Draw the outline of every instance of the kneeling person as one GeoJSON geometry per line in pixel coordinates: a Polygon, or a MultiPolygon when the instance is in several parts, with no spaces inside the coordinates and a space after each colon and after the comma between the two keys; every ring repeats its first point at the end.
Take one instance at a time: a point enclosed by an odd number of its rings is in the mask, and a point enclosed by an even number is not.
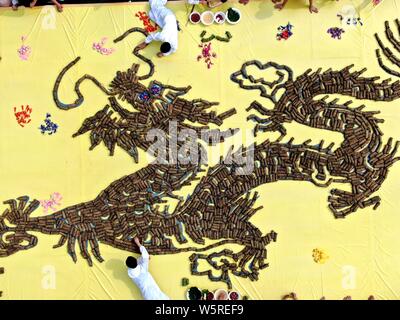
{"type": "Polygon", "coordinates": [[[142,295],[145,300],[169,300],[169,297],[163,293],[157,284],[148,270],[149,260],[150,258],[148,253],[144,246],[142,246],[137,236],[134,240],[138,246],[141,253],[141,257],[137,259],[131,256],[126,259],[126,265],[128,268],[128,275],[138,287],[140,290],[142,295]]]}
{"type": "Polygon", "coordinates": [[[178,46],[178,24],[175,16],[173,12],[169,9],[165,7],[167,0],[150,0],[150,10],[149,15],[150,19],[156,23],[163,30],[155,33],[148,35],[144,43],[139,45],[138,49],[142,49],[144,48],[153,41],[158,41],[162,42],[160,48],[160,52],[156,55],[160,57],[169,55],[177,50],[178,46]]]}

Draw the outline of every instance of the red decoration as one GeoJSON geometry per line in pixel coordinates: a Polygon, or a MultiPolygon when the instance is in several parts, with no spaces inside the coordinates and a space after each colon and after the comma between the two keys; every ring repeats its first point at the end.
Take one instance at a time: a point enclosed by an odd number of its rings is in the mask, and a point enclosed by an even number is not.
{"type": "Polygon", "coordinates": [[[213,64],[211,60],[213,59],[211,58],[215,58],[217,57],[216,53],[213,53],[212,50],[211,45],[211,41],[210,43],[199,45],[199,46],[202,50],[200,55],[198,55],[197,60],[198,61],[204,59],[204,61],[207,65],[207,68],[210,69],[213,64]]]}
{"type": "Polygon", "coordinates": [[[277,40],[282,40],[282,39],[286,40],[290,38],[293,34],[292,29],[293,29],[293,25],[290,24],[290,22],[286,25],[278,27],[278,31],[279,31],[277,35],[276,36],[277,40]]]}
{"type": "Polygon", "coordinates": [[[31,111],[32,113],[32,108],[29,107],[29,105],[25,106],[27,107],[21,106],[21,111],[17,112],[16,107],[14,107],[14,114],[18,123],[21,127],[24,127],[24,125],[29,123],[31,121],[30,117],[31,111]]]}
{"type": "Polygon", "coordinates": [[[145,28],[147,32],[151,33],[152,32],[156,31],[158,28],[156,24],[152,25],[151,21],[146,12],[144,12],[140,11],[135,14],[136,18],[137,17],[142,21],[145,28]]]}

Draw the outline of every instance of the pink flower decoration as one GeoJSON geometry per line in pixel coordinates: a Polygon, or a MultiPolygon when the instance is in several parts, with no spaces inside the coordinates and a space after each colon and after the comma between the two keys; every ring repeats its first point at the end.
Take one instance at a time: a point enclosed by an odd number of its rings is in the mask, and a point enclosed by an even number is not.
{"type": "Polygon", "coordinates": [[[21,59],[25,61],[28,60],[29,57],[31,52],[31,48],[28,46],[23,45],[18,49],[18,53],[20,58],[21,59]]]}
{"type": "Polygon", "coordinates": [[[30,47],[26,45],[24,45],[24,41],[28,38],[25,36],[21,36],[22,45],[21,46],[17,51],[20,59],[25,61],[28,60],[31,52],[32,51],[30,47]]]}
{"type": "Polygon", "coordinates": [[[40,200],[40,203],[43,208],[45,213],[47,213],[50,208],[53,212],[56,211],[55,205],[56,206],[57,206],[61,205],[60,201],[63,199],[60,193],[56,192],[54,192],[54,193],[50,195],[50,199],[48,200],[40,200]]]}
{"type": "Polygon", "coordinates": [[[98,52],[103,55],[108,55],[112,54],[115,50],[114,48],[107,48],[103,47],[106,42],[108,38],[107,37],[103,37],[99,43],[93,43],[93,44],[92,48],[98,52]]]}

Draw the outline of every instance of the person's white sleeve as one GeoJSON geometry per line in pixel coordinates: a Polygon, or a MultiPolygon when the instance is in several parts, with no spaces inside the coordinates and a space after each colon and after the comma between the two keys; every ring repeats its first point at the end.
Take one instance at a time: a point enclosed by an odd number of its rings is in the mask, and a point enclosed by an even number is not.
{"type": "Polygon", "coordinates": [[[135,280],[137,277],[139,273],[139,270],[136,268],[133,269],[129,268],[128,269],[128,276],[133,280],[135,280]]]}
{"type": "Polygon", "coordinates": [[[142,245],[141,247],[140,245],[140,250],[142,258],[142,266],[146,269],[144,270],[148,270],[149,260],[149,255],[145,247],[142,245]]]}
{"type": "Polygon", "coordinates": [[[18,4],[18,0],[12,0],[11,3],[12,1],[12,6],[17,6],[18,4]]]}
{"type": "Polygon", "coordinates": [[[200,1],[198,0],[188,0],[188,3],[192,5],[196,5],[199,4],[200,1]]]}
{"type": "Polygon", "coordinates": [[[151,34],[150,34],[146,37],[145,42],[147,44],[148,44],[153,41],[161,41],[161,37],[160,39],[161,33],[159,32],[151,34]]]}

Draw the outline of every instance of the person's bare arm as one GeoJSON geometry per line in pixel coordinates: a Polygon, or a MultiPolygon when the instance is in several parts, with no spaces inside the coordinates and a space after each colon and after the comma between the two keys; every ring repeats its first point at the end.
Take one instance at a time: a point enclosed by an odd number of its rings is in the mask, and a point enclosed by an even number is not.
{"type": "Polygon", "coordinates": [[[313,0],[309,0],[309,9],[310,13],[318,13],[318,9],[313,5],[313,0]]]}
{"type": "MultiPolygon", "coordinates": [[[[147,36],[145,41],[138,45],[135,49],[136,50],[141,50],[148,46],[152,41],[161,41],[161,33],[159,32],[155,33],[152,33],[147,36]]],[[[161,52],[158,52],[157,55],[158,57],[162,57],[165,55],[161,52]]]]}
{"type": "MultiPolygon", "coordinates": [[[[138,237],[135,237],[134,240],[135,243],[138,247],[139,248],[143,246],[140,241],[138,237]]],[[[149,258],[150,260],[150,257],[149,258]]]]}
{"type": "MultiPolygon", "coordinates": [[[[284,0],[280,3],[275,4],[275,5],[274,7],[279,10],[282,10],[286,5],[288,1],[289,0],[284,0]]],[[[276,3],[275,1],[274,3],[276,3]]]]}
{"type": "Polygon", "coordinates": [[[142,50],[148,46],[148,43],[144,42],[140,43],[136,48],[136,50],[142,50]]]}
{"type": "Polygon", "coordinates": [[[52,2],[56,7],[59,12],[62,12],[63,10],[63,6],[56,0],[51,0],[52,2]]]}
{"type": "Polygon", "coordinates": [[[140,248],[142,246],[138,237],[135,237],[134,240],[135,244],[140,248]]]}
{"type": "Polygon", "coordinates": [[[150,258],[150,257],[147,251],[143,245],[141,243],[138,237],[135,237],[134,240],[135,244],[139,247],[140,252],[141,252],[144,265],[146,269],[148,269],[148,265],[150,258]]]}

